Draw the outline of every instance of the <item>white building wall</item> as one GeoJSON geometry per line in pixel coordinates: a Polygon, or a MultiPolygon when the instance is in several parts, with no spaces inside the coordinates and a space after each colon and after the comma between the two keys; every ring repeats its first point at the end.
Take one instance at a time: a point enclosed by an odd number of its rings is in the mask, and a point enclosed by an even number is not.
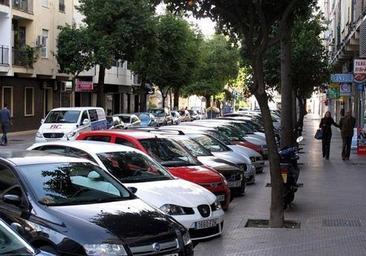
{"type": "MultiPolygon", "coordinates": [[[[3,61],[6,65],[6,63],[10,65],[11,63],[11,57],[10,59],[11,53],[11,21],[10,8],[5,6],[1,5],[2,9],[0,11],[0,47],[3,47],[7,49],[7,50],[0,51],[0,66],[3,61]]],[[[4,69],[6,70],[2,70],[0,71],[7,72],[9,68],[8,67],[4,69]]]]}

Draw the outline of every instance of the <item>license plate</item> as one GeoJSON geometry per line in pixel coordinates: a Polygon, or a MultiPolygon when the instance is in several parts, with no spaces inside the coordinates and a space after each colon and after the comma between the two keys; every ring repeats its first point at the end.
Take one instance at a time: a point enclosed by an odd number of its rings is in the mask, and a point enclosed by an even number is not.
{"type": "Polygon", "coordinates": [[[217,195],[217,199],[220,203],[221,202],[225,201],[225,195],[217,195]]]}
{"type": "Polygon", "coordinates": [[[166,254],[162,256],[178,256],[178,253],[173,253],[175,254],[166,254]]]}
{"type": "Polygon", "coordinates": [[[241,181],[231,181],[233,182],[228,182],[228,186],[231,187],[240,187],[241,185],[241,181]]]}
{"type": "Polygon", "coordinates": [[[218,221],[218,219],[209,219],[211,220],[206,220],[200,221],[195,223],[195,229],[204,229],[214,227],[217,225],[218,221]]]}

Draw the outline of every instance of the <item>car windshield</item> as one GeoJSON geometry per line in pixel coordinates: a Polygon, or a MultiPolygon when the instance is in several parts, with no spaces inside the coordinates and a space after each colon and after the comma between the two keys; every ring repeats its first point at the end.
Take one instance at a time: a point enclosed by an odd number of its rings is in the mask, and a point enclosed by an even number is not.
{"type": "Polygon", "coordinates": [[[44,122],[45,123],[77,123],[80,115],[80,111],[68,110],[64,110],[62,111],[51,111],[47,116],[44,122]]]}
{"type": "Polygon", "coordinates": [[[119,117],[122,121],[124,123],[130,123],[130,116],[119,116],[119,117]]]}
{"type": "Polygon", "coordinates": [[[100,159],[106,167],[111,174],[122,182],[126,183],[131,182],[145,182],[152,181],[169,180],[173,178],[170,175],[164,168],[154,161],[143,155],[139,153],[135,152],[110,152],[108,153],[101,153],[97,154],[100,159]]]}
{"type": "Polygon", "coordinates": [[[160,117],[165,115],[165,111],[162,109],[154,109],[150,111],[152,112],[150,113],[152,113],[156,116],[160,117]]]}
{"type": "Polygon", "coordinates": [[[10,228],[0,221],[0,255],[7,256],[28,256],[35,255],[35,251],[24,241],[10,228]]]}
{"type": "Polygon", "coordinates": [[[191,139],[187,138],[181,138],[179,137],[175,140],[177,141],[187,149],[194,157],[207,156],[212,156],[212,153],[204,147],[195,141],[191,139]]]}
{"type": "Polygon", "coordinates": [[[161,163],[163,166],[167,167],[190,166],[199,165],[198,161],[196,160],[186,151],[177,143],[167,139],[161,138],[156,138],[152,139],[144,139],[140,140],[140,142],[146,150],[150,156],[151,156],[161,163]]]}
{"type": "Polygon", "coordinates": [[[232,143],[229,137],[225,136],[224,134],[220,132],[215,130],[216,131],[208,131],[207,133],[218,140],[222,142],[226,145],[232,145],[232,143]]]}
{"type": "Polygon", "coordinates": [[[212,152],[221,152],[230,151],[230,149],[222,143],[216,139],[207,135],[203,135],[199,134],[201,135],[191,135],[190,137],[198,143],[204,147],[208,150],[212,152]]]}
{"type": "Polygon", "coordinates": [[[117,181],[100,168],[90,163],[59,163],[57,164],[44,164],[26,165],[20,167],[21,174],[25,177],[34,193],[36,198],[39,203],[50,206],[56,206],[100,203],[105,202],[120,201],[132,198],[131,194],[117,181]]]}

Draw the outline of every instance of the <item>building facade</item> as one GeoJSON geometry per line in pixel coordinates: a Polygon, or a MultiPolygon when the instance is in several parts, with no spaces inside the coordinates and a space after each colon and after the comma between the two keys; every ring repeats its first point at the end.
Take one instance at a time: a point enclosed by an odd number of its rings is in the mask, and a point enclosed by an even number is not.
{"type": "MultiPolygon", "coordinates": [[[[366,0],[320,0],[319,5],[325,16],[327,26],[327,30],[324,34],[325,39],[325,43],[329,51],[329,57],[330,63],[334,68],[335,73],[353,73],[355,59],[359,59],[366,58],[366,33],[364,33],[366,26],[366,0]]],[[[338,99],[328,99],[328,109],[334,114],[338,120],[340,117],[340,110],[344,109],[345,111],[352,110],[357,119],[358,126],[363,128],[365,115],[364,111],[365,99],[364,84],[352,83],[352,91],[350,95],[342,96],[338,99]]]]}
{"type": "MultiPolygon", "coordinates": [[[[79,86],[77,91],[71,91],[72,87],[66,86],[72,78],[69,74],[60,73],[55,54],[57,50],[58,27],[68,24],[74,24],[82,20],[75,7],[77,0],[0,0],[0,107],[8,104],[14,122],[11,131],[35,130],[39,127],[41,119],[53,108],[58,107],[81,106],[96,106],[96,100],[95,85],[98,80],[98,67],[82,73],[78,79],[84,85],[91,81],[92,86],[79,86]]],[[[144,100],[144,95],[137,82],[137,77],[127,67],[127,63],[118,63],[106,72],[105,82],[106,102],[106,110],[110,110],[115,113],[140,111],[141,99],[144,100]]]]}

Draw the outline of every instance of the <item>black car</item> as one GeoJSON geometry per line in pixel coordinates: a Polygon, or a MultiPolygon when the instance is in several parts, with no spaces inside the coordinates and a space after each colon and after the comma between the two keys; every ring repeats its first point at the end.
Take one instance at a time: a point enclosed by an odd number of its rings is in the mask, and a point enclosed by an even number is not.
{"type": "Polygon", "coordinates": [[[111,256],[134,255],[175,255],[184,256],[193,255],[193,247],[187,230],[171,218],[143,202],[127,189],[117,180],[89,161],[36,151],[9,151],[0,153],[0,218],[12,226],[22,227],[18,231],[31,245],[44,251],[60,255],[88,255],[92,256],[107,255],[111,256]]]}

